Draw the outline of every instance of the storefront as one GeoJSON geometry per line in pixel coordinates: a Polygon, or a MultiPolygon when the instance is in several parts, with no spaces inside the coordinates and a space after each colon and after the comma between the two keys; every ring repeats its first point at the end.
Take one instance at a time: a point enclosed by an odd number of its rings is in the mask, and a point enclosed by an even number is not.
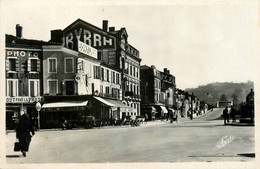
{"type": "Polygon", "coordinates": [[[11,130],[11,129],[15,129],[16,123],[16,122],[20,116],[20,112],[23,111],[27,114],[28,114],[30,119],[34,118],[32,117],[39,118],[38,113],[35,107],[37,102],[41,102],[42,101],[42,97],[6,97],[6,129],[11,130]]]}
{"type": "Polygon", "coordinates": [[[117,100],[109,99],[107,99],[99,97],[94,96],[93,98],[97,100],[101,103],[103,107],[108,107],[109,111],[108,117],[116,120],[120,120],[122,119],[131,112],[135,111],[134,110],[132,107],[128,106],[117,100]]]}
{"type": "Polygon", "coordinates": [[[84,121],[84,115],[86,114],[88,101],[65,101],[63,102],[55,102],[43,104],[42,109],[42,118],[44,122],[41,127],[44,128],[57,128],[61,126],[61,122],[63,118],[70,122],[73,127],[82,126],[84,121]]]}
{"type": "Polygon", "coordinates": [[[154,120],[155,118],[156,110],[154,106],[143,106],[141,110],[142,114],[143,115],[147,114],[148,116],[148,120],[154,120]]]}

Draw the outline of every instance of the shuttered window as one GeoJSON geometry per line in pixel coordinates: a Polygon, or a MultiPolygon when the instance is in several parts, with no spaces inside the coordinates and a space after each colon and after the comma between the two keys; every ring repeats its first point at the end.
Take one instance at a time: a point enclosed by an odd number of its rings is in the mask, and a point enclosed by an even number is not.
{"type": "Polygon", "coordinates": [[[49,85],[48,83],[49,91],[49,95],[56,95],[57,93],[57,81],[55,80],[49,80],[49,85]]]}
{"type": "Polygon", "coordinates": [[[65,58],[65,73],[73,73],[74,70],[73,65],[73,58],[65,58]]]}
{"type": "Polygon", "coordinates": [[[12,80],[14,79],[7,79],[7,88],[6,92],[7,91],[6,95],[10,97],[18,96],[18,80],[16,79],[12,80]]]}
{"type": "MultiPolygon", "coordinates": [[[[30,59],[30,67],[28,64],[28,68],[32,69],[27,71],[30,71],[37,72],[38,68],[37,70],[38,64],[37,63],[37,59],[30,59]]],[[[28,63],[29,65],[29,62],[28,63]]]]}
{"type": "Polygon", "coordinates": [[[109,82],[110,81],[109,79],[110,75],[109,77],[110,72],[111,71],[107,70],[107,81],[109,82]]]}
{"type": "Polygon", "coordinates": [[[30,80],[29,82],[30,86],[29,91],[29,96],[34,97],[34,96],[38,96],[39,94],[39,80],[30,80]]]}
{"type": "Polygon", "coordinates": [[[49,61],[49,73],[56,73],[57,71],[57,59],[55,58],[50,58],[49,61]]]}
{"type": "Polygon", "coordinates": [[[12,59],[14,58],[10,59],[9,60],[9,70],[12,71],[16,71],[16,60],[18,59],[12,59]]]}

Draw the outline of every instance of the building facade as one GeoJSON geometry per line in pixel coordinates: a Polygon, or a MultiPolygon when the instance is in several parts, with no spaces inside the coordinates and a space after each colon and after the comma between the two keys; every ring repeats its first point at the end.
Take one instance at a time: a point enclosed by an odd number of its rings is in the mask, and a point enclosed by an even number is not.
{"type": "Polygon", "coordinates": [[[102,29],[99,28],[80,19],[78,19],[73,23],[63,30],[52,30],[51,42],[58,42],[62,43],[64,47],[77,51],[78,41],[80,41],[96,49],[97,51],[97,59],[101,61],[101,64],[105,64],[110,66],[115,69],[119,70],[121,74],[120,78],[121,82],[120,99],[125,104],[132,107],[132,111],[122,115],[124,116],[128,115],[135,116],[140,115],[140,100],[141,102],[140,93],[140,65],[141,59],[139,56],[139,51],[132,46],[128,42],[128,35],[125,28],[120,28],[122,29],[116,31],[114,27],[108,27],[108,21],[104,20],[103,23],[102,29]]]}
{"type": "Polygon", "coordinates": [[[165,106],[166,106],[167,101],[165,92],[162,92],[162,88],[161,84],[162,78],[160,71],[156,69],[156,68],[153,64],[151,67],[144,65],[143,64],[140,68],[141,84],[141,110],[143,115],[147,114],[150,120],[167,116],[168,111],[165,106]]]}
{"type": "Polygon", "coordinates": [[[16,25],[16,36],[10,35],[6,35],[6,45],[5,49],[6,53],[5,59],[6,81],[6,129],[13,129],[15,126],[15,122],[20,115],[21,111],[25,112],[31,117],[39,118],[38,113],[35,107],[37,102],[43,102],[42,97],[43,93],[42,86],[43,88],[42,65],[42,44],[48,44],[48,42],[33,40],[24,39],[22,36],[22,28],[20,25],[16,25]]]}
{"type": "Polygon", "coordinates": [[[166,69],[165,67],[163,72],[160,72],[161,76],[161,91],[165,97],[165,106],[168,108],[172,108],[173,106],[177,106],[176,103],[176,89],[175,76],[173,76],[167,68],[166,69]]]}

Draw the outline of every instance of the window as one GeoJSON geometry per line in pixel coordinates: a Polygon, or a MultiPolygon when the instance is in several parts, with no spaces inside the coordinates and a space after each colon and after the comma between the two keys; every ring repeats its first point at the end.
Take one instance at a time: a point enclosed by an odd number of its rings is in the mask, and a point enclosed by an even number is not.
{"type": "Polygon", "coordinates": [[[113,72],[112,75],[113,75],[112,79],[112,83],[115,83],[115,72],[113,72]]]}
{"type": "Polygon", "coordinates": [[[106,94],[109,94],[109,87],[106,87],[106,94]]]}
{"type": "Polygon", "coordinates": [[[109,83],[109,70],[107,70],[107,80],[109,83]]]}
{"type": "Polygon", "coordinates": [[[93,68],[94,74],[94,79],[100,79],[100,67],[99,66],[95,66],[95,64],[93,68]]]}
{"type": "Polygon", "coordinates": [[[30,61],[31,67],[31,71],[36,72],[37,70],[37,59],[31,59],[30,61]]]}
{"type": "Polygon", "coordinates": [[[29,80],[29,96],[33,97],[39,95],[40,94],[39,91],[39,80],[29,80]]]}
{"type": "Polygon", "coordinates": [[[116,84],[119,84],[119,74],[117,72],[116,77],[116,84]]]}
{"type": "Polygon", "coordinates": [[[56,58],[52,58],[50,59],[49,60],[49,73],[56,73],[57,71],[57,59],[56,58]]]}
{"type": "Polygon", "coordinates": [[[133,74],[134,78],[135,76],[136,71],[135,73],[135,67],[133,67],[133,74]]]}
{"type": "Polygon", "coordinates": [[[130,75],[132,75],[132,66],[130,66],[130,75]]]}
{"type": "Polygon", "coordinates": [[[58,85],[57,87],[58,83],[58,80],[49,80],[48,83],[48,89],[49,93],[48,91],[49,95],[56,95],[58,92],[58,85]]]}
{"type": "Polygon", "coordinates": [[[103,94],[103,85],[100,85],[100,94],[103,94]]]}
{"type": "Polygon", "coordinates": [[[101,68],[101,80],[104,81],[104,68],[101,68]]]}
{"type": "Polygon", "coordinates": [[[73,71],[73,58],[65,58],[65,73],[73,73],[74,69],[73,71]]]}
{"type": "Polygon", "coordinates": [[[12,71],[16,71],[16,60],[18,59],[11,58],[13,59],[9,59],[9,70],[12,71]]]}
{"type": "Polygon", "coordinates": [[[10,97],[18,96],[18,79],[7,79],[7,91],[6,95],[10,97]]]}

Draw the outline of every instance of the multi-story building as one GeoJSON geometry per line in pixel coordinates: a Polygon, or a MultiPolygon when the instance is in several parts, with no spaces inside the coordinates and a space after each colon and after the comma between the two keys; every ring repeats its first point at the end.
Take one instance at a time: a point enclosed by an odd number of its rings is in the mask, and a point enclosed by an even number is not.
{"type": "Polygon", "coordinates": [[[110,66],[115,69],[119,70],[121,74],[120,78],[122,83],[120,93],[120,100],[125,104],[132,107],[131,111],[130,111],[122,116],[131,115],[135,116],[140,114],[140,69],[140,64],[141,60],[139,56],[139,51],[129,44],[127,39],[128,35],[125,28],[120,28],[122,29],[116,31],[114,27],[108,27],[108,21],[103,21],[103,25],[102,29],[88,23],[79,19],[73,23],[69,26],[63,30],[53,30],[52,35],[51,42],[58,42],[62,43],[64,47],[78,51],[78,42],[79,40],[88,45],[96,49],[98,54],[97,59],[101,61],[101,64],[105,64],[110,66]]]}
{"type": "Polygon", "coordinates": [[[128,114],[131,115],[135,112],[135,109],[122,102],[123,97],[122,93],[122,78],[120,66],[116,53],[116,37],[107,32],[84,21],[78,19],[63,30],[55,30],[51,31],[51,42],[61,43],[58,45],[47,45],[43,46],[43,67],[46,68],[43,72],[44,84],[44,96],[45,104],[42,106],[46,116],[44,116],[46,122],[46,126],[57,125],[59,120],[63,117],[72,121],[80,122],[87,116],[94,116],[95,118],[107,120],[111,118],[116,119],[121,119],[128,114]]]}
{"type": "Polygon", "coordinates": [[[43,84],[42,75],[42,45],[50,43],[41,41],[25,39],[22,36],[22,28],[20,25],[16,25],[16,36],[10,35],[6,35],[6,49],[5,47],[6,55],[6,63],[5,67],[6,73],[6,129],[14,129],[15,121],[20,114],[21,111],[23,111],[29,115],[30,117],[34,117],[38,118],[38,113],[35,107],[36,102],[42,102],[42,88],[43,84]]]}
{"type": "MultiPolygon", "coordinates": [[[[116,37],[116,61],[117,67],[119,67],[121,71],[122,75],[121,77],[122,79],[122,97],[123,101],[122,102],[134,108],[134,112],[130,112],[125,115],[131,115],[135,116],[140,115],[140,104],[141,100],[140,93],[140,65],[141,59],[139,55],[139,51],[131,45],[128,42],[128,36],[127,32],[125,28],[121,28],[120,30],[115,30],[114,26],[109,28],[109,33],[110,33],[116,37]]],[[[106,30],[107,21],[105,21],[103,25],[103,29],[106,30]]]]}
{"type": "Polygon", "coordinates": [[[160,72],[161,76],[161,92],[165,94],[162,95],[165,95],[165,106],[168,108],[172,108],[173,106],[177,106],[176,103],[176,91],[175,76],[173,76],[167,68],[166,69],[165,67],[163,72],[160,72]]]}
{"type": "Polygon", "coordinates": [[[155,117],[159,118],[163,116],[168,113],[168,111],[165,107],[166,101],[166,95],[165,93],[161,91],[161,81],[162,79],[160,71],[156,69],[156,68],[153,64],[151,67],[144,65],[143,64],[140,68],[141,84],[141,106],[142,114],[147,114],[149,118],[150,119],[154,119],[155,117]]]}

